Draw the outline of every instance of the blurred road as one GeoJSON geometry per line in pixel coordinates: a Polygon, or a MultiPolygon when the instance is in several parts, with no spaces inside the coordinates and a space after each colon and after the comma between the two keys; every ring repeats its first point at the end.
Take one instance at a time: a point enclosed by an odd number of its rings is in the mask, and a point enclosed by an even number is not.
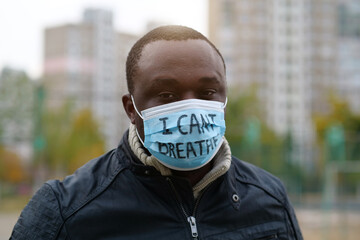
{"type": "Polygon", "coordinates": [[[355,209],[349,210],[332,210],[310,209],[296,209],[297,217],[305,240],[337,240],[341,239],[344,240],[359,240],[360,232],[360,209],[355,209]]]}
{"type": "Polygon", "coordinates": [[[0,213],[0,240],[8,240],[10,236],[12,229],[16,222],[20,213],[0,213]]]}

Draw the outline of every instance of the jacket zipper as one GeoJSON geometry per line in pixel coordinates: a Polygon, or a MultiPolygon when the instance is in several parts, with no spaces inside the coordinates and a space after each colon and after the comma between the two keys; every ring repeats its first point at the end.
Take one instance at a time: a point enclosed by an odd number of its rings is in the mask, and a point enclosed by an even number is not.
{"type": "Polygon", "coordinates": [[[191,232],[193,239],[198,239],[198,232],[195,215],[196,213],[197,208],[199,204],[200,199],[202,195],[201,193],[196,200],[192,216],[189,216],[186,212],[181,202],[180,196],[176,190],[172,181],[168,176],[166,179],[169,183],[174,193],[175,193],[176,199],[181,210],[188,222],[190,226],[191,232]]]}

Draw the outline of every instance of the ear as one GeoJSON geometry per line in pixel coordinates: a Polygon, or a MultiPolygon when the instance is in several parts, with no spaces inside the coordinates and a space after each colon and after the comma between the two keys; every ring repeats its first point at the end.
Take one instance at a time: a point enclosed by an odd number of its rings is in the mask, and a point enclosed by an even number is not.
{"type": "Polygon", "coordinates": [[[123,95],[122,100],[124,109],[128,116],[132,124],[135,124],[135,120],[136,112],[132,101],[131,96],[130,94],[125,94],[127,95],[123,95]]]}

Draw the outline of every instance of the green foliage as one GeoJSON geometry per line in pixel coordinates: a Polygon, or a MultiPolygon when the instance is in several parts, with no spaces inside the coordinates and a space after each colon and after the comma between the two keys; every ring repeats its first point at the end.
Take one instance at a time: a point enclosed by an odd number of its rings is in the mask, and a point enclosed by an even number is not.
{"type": "Polygon", "coordinates": [[[44,133],[46,141],[46,145],[44,157],[40,160],[42,164],[46,164],[49,169],[53,171],[59,171],[59,170],[65,174],[69,174],[75,171],[79,167],[91,159],[96,157],[104,153],[105,147],[104,139],[100,133],[99,126],[92,115],[91,111],[87,109],[74,113],[72,109],[71,104],[67,103],[60,109],[47,112],[44,117],[44,133]]]}
{"type": "MultiPolygon", "coordinates": [[[[328,161],[333,158],[340,159],[334,155],[339,155],[342,159],[351,160],[360,160],[360,116],[352,112],[346,102],[338,97],[334,94],[330,94],[328,100],[330,107],[330,111],[326,114],[315,114],[313,118],[315,126],[318,144],[324,147],[325,157],[328,161]]],[[[323,160],[322,164],[324,164],[323,160]]]]}
{"type": "Polygon", "coordinates": [[[26,179],[26,173],[19,156],[15,153],[6,149],[5,148],[0,146],[0,182],[3,182],[15,184],[19,183],[26,179]]]}
{"type": "Polygon", "coordinates": [[[34,83],[24,72],[15,70],[9,68],[5,68],[1,71],[0,78],[0,158],[0,182],[12,184],[20,183],[26,179],[26,172],[20,157],[17,153],[4,147],[6,146],[14,146],[20,142],[27,142],[31,140],[33,127],[32,122],[33,100],[34,83]]]}
{"type": "MultiPolygon", "coordinates": [[[[318,172],[319,176],[324,175],[324,170],[328,164],[334,164],[337,166],[345,165],[353,161],[360,161],[360,116],[352,112],[346,101],[331,93],[328,98],[329,110],[326,114],[315,114],[313,117],[316,133],[318,145],[320,149],[318,168],[318,172]]],[[[354,173],[344,172],[338,172],[337,177],[338,193],[342,195],[348,193],[354,193],[358,191],[360,175],[355,169],[354,173]]]]}
{"type": "Polygon", "coordinates": [[[348,173],[341,173],[337,175],[339,184],[340,185],[338,190],[341,195],[346,195],[350,193],[355,194],[359,191],[360,176],[360,172],[352,172],[348,173]]]}
{"type": "Polygon", "coordinates": [[[261,114],[258,101],[256,95],[256,89],[254,88],[250,89],[246,94],[238,94],[238,89],[233,88],[228,97],[228,101],[226,109],[226,124],[227,128],[226,133],[226,137],[228,141],[234,143],[238,143],[242,141],[244,137],[244,129],[246,122],[253,118],[258,118],[261,114]]]}
{"type": "Polygon", "coordinates": [[[280,137],[271,129],[267,126],[264,115],[261,103],[258,99],[256,86],[244,91],[240,91],[234,88],[229,94],[229,99],[226,111],[226,137],[230,144],[231,148],[232,154],[243,160],[254,164],[274,174],[282,179],[285,183],[289,191],[293,193],[300,193],[302,190],[302,184],[305,180],[305,176],[302,168],[301,168],[292,161],[293,149],[293,143],[291,135],[280,137]]]}
{"type": "Polygon", "coordinates": [[[105,148],[105,144],[102,136],[99,131],[99,127],[97,123],[94,119],[90,110],[85,109],[79,112],[75,117],[72,123],[71,131],[66,144],[66,158],[69,161],[66,163],[68,172],[72,172],[84,164],[91,159],[99,156],[104,153],[105,148]]]}
{"type": "Polygon", "coordinates": [[[63,168],[64,162],[66,161],[66,157],[67,139],[69,138],[72,120],[73,118],[73,111],[70,103],[66,102],[60,109],[49,110],[44,113],[42,125],[42,130],[44,137],[46,143],[43,156],[42,154],[38,159],[37,158],[35,164],[43,164],[51,170],[55,170],[58,168],[63,168]]]}
{"type": "Polygon", "coordinates": [[[226,137],[230,144],[233,154],[240,158],[264,168],[272,172],[278,172],[282,167],[284,160],[283,140],[270,129],[265,122],[264,117],[264,111],[262,108],[257,96],[257,87],[252,87],[247,91],[242,91],[242,94],[237,94],[239,93],[238,89],[233,89],[229,94],[229,99],[226,111],[226,124],[227,128],[226,133],[226,137]]]}
{"type": "Polygon", "coordinates": [[[350,125],[354,124],[353,119],[353,115],[350,110],[348,104],[343,100],[342,100],[333,94],[331,94],[328,99],[328,102],[330,106],[330,111],[326,114],[314,114],[314,121],[317,135],[319,142],[323,142],[326,138],[326,132],[329,127],[340,124],[346,128],[350,125]]]}

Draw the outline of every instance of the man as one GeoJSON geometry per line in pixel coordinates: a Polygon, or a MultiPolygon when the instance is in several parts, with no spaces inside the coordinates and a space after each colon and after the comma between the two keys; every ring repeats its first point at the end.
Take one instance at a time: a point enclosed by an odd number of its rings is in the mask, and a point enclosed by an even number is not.
{"type": "Polygon", "coordinates": [[[204,36],[192,29],[180,26],[165,26],[153,30],[141,38],[132,48],[127,58],[126,69],[129,94],[123,96],[123,104],[131,123],[129,130],[125,134],[117,149],[89,162],[63,181],[49,181],[37,192],[23,211],[12,233],[12,239],[276,239],[303,239],[293,209],[288,200],[283,186],[277,178],[256,167],[232,157],[229,146],[224,136],[225,129],[224,114],[227,99],[226,94],[225,64],[221,55],[214,45],[204,36]]]}

